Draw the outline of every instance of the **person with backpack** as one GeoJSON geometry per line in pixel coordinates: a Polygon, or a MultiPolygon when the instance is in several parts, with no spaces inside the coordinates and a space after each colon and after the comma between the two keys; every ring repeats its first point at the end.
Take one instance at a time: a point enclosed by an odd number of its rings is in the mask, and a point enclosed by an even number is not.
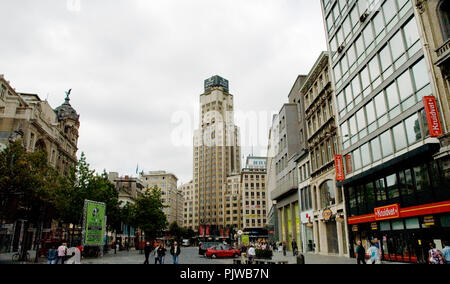
{"type": "Polygon", "coordinates": [[[436,246],[434,243],[430,243],[429,246],[430,246],[429,255],[429,260],[428,258],[429,264],[444,264],[444,258],[441,252],[437,249],[436,250],[436,246]]]}

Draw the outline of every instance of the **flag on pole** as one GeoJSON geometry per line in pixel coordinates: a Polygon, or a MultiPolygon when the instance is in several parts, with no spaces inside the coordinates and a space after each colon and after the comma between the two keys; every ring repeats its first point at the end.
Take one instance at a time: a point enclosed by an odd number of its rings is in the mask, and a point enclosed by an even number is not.
{"type": "Polygon", "coordinates": [[[137,163],[136,174],[138,174],[139,166],[137,163]]]}

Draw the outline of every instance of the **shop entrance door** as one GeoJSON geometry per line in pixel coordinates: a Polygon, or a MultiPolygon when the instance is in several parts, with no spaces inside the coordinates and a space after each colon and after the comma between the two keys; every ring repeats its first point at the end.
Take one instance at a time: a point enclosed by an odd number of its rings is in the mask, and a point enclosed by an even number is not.
{"type": "Polygon", "coordinates": [[[327,222],[326,225],[327,234],[328,246],[328,253],[337,254],[339,253],[338,243],[337,226],[336,222],[327,222]]]}

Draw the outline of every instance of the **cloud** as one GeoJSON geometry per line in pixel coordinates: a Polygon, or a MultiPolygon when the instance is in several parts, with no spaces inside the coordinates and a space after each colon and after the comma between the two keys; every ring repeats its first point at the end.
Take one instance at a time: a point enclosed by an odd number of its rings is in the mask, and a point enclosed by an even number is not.
{"type": "MultiPolygon", "coordinates": [[[[278,111],[287,100],[287,96],[298,74],[307,74],[322,50],[326,49],[321,10],[319,1],[301,0],[124,0],[81,0],[80,11],[68,9],[67,2],[58,0],[23,0],[2,2],[2,10],[9,14],[0,18],[0,23],[3,27],[0,53],[1,71],[18,91],[38,93],[43,99],[47,97],[54,108],[63,102],[65,89],[73,88],[71,104],[81,115],[79,149],[85,152],[92,167],[98,170],[118,171],[122,174],[134,174],[137,163],[144,170],[167,170],[174,173],[185,183],[192,178],[192,146],[175,147],[171,142],[171,132],[176,127],[171,121],[173,113],[183,110],[193,116],[198,114],[199,95],[203,92],[203,80],[217,74],[229,79],[236,110],[249,111],[278,111]]],[[[262,155],[265,149],[260,148],[253,150],[262,155]]],[[[248,154],[251,149],[246,147],[243,154],[248,154]]],[[[192,128],[196,126],[192,117],[192,128]]]]}

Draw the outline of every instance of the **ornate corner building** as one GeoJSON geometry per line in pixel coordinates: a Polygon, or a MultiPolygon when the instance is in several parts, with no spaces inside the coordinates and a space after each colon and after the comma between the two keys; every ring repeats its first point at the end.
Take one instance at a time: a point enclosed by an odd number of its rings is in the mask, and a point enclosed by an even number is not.
{"type": "Polygon", "coordinates": [[[77,161],[76,155],[78,148],[77,146],[79,137],[80,117],[75,110],[70,104],[70,98],[67,96],[64,103],[55,109],[52,108],[46,100],[42,101],[38,95],[34,94],[17,93],[6,80],[1,75],[0,80],[0,149],[5,147],[12,141],[22,138],[23,144],[27,151],[45,150],[48,156],[48,160],[51,165],[60,171],[61,174],[67,175],[70,169],[77,161]]]}

